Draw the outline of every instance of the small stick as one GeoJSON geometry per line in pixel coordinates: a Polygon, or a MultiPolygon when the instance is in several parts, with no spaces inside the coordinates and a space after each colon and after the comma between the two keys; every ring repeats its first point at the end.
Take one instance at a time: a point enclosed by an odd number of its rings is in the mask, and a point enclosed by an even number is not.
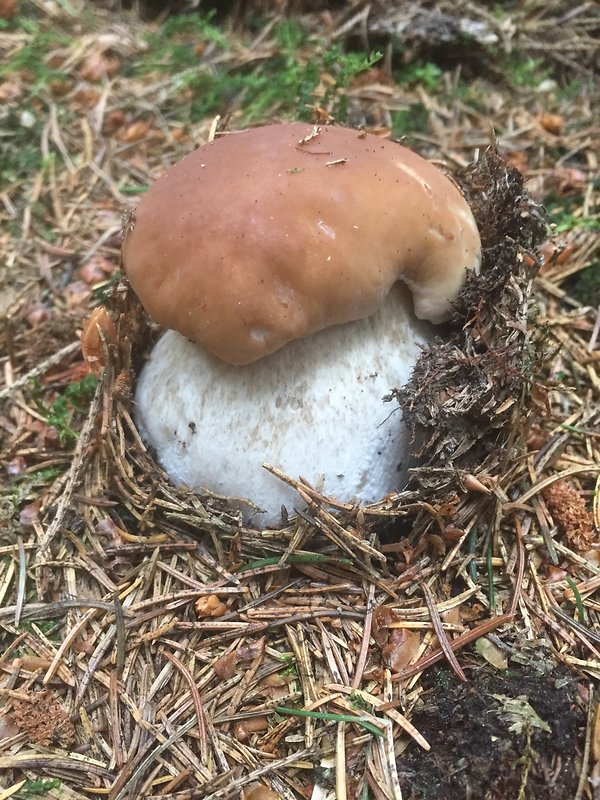
{"type": "MultiPolygon", "coordinates": [[[[513,614],[508,613],[490,619],[450,641],[449,642],[451,649],[455,651],[475,640],[487,634],[504,624],[511,622],[514,617],[513,614]]],[[[425,657],[415,664],[406,668],[400,672],[392,674],[392,680],[404,680],[423,671],[439,661],[444,657],[445,653],[440,649],[425,657]]],[[[395,705],[399,705],[399,701],[395,701],[395,705]]]]}
{"type": "Polygon", "coordinates": [[[438,612],[435,604],[435,600],[430,589],[427,584],[423,582],[422,589],[434,629],[442,649],[449,663],[457,677],[465,683],[467,680],[466,676],[453,652],[449,638],[443,628],[441,618],[438,612]]]}
{"type": "Polygon", "coordinates": [[[167,650],[163,650],[163,655],[170,660],[173,664],[181,673],[185,680],[188,684],[194,705],[198,725],[198,729],[200,741],[200,752],[202,763],[207,765],[208,753],[208,743],[201,698],[197,686],[191,673],[186,666],[167,650]]]}

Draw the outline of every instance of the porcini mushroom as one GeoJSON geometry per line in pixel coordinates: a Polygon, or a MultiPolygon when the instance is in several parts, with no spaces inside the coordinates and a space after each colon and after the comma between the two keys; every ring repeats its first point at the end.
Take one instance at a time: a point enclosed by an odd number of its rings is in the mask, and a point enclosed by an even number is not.
{"type": "Polygon", "coordinates": [[[230,497],[248,497],[268,512],[261,522],[276,522],[281,506],[296,503],[293,491],[260,466],[269,462],[294,477],[301,476],[342,500],[375,501],[402,485],[410,456],[406,432],[382,397],[407,381],[423,344],[434,336],[429,322],[443,322],[469,271],[480,267],[480,239],[471,211],[456,185],[436,167],[400,145],[363,132],[337,127],[312,128],[302,124],[279,124],[225,135],[199,148],[161,176],[142,199],[123,241],[123,263],[127,276],[149,315],[169,330],[157,344],[141,374],[136,393],[136,419],[143,434],[174,481],[230,497]]]}

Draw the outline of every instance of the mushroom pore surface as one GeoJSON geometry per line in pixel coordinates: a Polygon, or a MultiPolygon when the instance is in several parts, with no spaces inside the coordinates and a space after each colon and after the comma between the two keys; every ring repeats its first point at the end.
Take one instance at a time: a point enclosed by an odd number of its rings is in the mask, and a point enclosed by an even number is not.
{"type": "Polygon", "coordinates": [[[319,330],[372,315],[398,279],[411,288],[416,316],[437,323],[444,319],[463,282],[466,270],[479,268],[480,240],[471,211],[455,184],[434,166],[401,145],[356,130],[326,126],[313,130],[306,124],[294,123],[267,126],[221,136],[190,154],[160,177],[141,200],[123,242],[123,262],[128,278],[149,314],[164,327],[172,328],[230,364],[246,365],[319,330]]]}

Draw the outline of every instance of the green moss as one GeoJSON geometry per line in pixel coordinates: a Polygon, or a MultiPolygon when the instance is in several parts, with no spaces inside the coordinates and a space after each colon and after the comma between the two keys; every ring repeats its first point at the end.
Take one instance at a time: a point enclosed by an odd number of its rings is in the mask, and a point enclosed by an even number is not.
{"type": "Polygon", "coordinates": [[[407,144],[411,143],[413,134],[427,132],[429,128],[429,115],[427,109],[420,103],[411,103],[408,109],[402,109],[391,113],[392,125],[392,137],[395,139],[405,138],[407,144]]]}
{"type": "Polygon", "coordinates": [[[75,414],[84,414],[97,385],[97,376],[89,374],[81,380],[68,385],[65,389],[50,405],[46,404],[43,398],[43,389],[37,380],[31,381],[31,389],[33,401],[39,413],[43,415],[48,424],[57,430],[61,443],[67,446],[71,446],[77,441],[78,433],[73,427],[75,414]]]}
{"type": "Polygon", "coordinates": [[[530,88],[535,89],[540,83],[552,76],[552,69],[546,65],[543,58],[536,58],[525,56],[521,51],[506,58],[504,65],[507,78],[514,86],[521,88],[530,88]]]}
{"type": "Polygon", "coordinates": [[[566,287],[569,294],[583,305],[594,307],[600,307],[600,260],[592,262],[589,266],[582,270],[570,279],[566,287]]]}
{"type": "Polygon", "coordinates": [[[434,93],[439,86],[443,71],[438,65],[432,62],[415,61],[402,67],[394,72],[394,77],[398,83],[409,86],[421,85],[427,90],[434,93]]]}
{"type": "Polygon", "coordinates": [[[274,37],[278,46],[269,57],[245,64],[229,63],[222,66],[197,54],[197,44],[209,41],[222,50],[226,48],[227,41],[221,31],[212,25],[210,15],[174,16],[155,33],[148,37],[148,55],[128,67],[128,73],[141,76],[152,70],[168,71],[173,88],[179,89],[188,106],[189,120],[194,122],[216,114],[225,114],[233,110],[242,110],[241,125],[257,122],[274,113],[304,119],[312,118],[311,106],[317,101],[340,120],[346,117],[346,90],[354,78],[381,58],[381,54],[344,53],[337,45],[324,50],[318,42],[312,42],[313,57],[307,57],[302,50],[309,35],[296,19],[283,20],[274,29],[274,37]],[[324,96],[316,98],[315,93],[325,72],[334,78],[325,87],[324,96]]]}

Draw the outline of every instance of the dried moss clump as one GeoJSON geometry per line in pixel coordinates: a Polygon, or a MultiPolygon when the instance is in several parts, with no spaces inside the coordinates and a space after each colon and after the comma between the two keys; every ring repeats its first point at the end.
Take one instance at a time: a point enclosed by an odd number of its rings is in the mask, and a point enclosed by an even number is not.
{"type": "Polygon", "coordinates": [[[470,276],[464,290],[454,307],[453,330],[435,342],[419,361],[408,384],[394,394],[399,400],[406,422],[424,440],[420,449],[421,465],[413,474],[421,492],[432,497],[457,488],[459,470],[476,471],[494,474],[519,451],[520,437],[532,400],[540,402],[541,391],[534,387],[533,371],[538,355],[531,331],[533,322],[532,281],[539,267],[535,249],[545,238],[546,228],[543,208],[533,201],[525,190],[521,173],[504,162],[491,147],[478,161],[457,176],[465,192],[480,229],[483,249],[481,274],[470,276]]]}
{"type": "Polygon", "coordinates": [[[40,691],[29,691],[20,697],[13,697],[11,700],[13,720],[18,727],[31,741],[44,746],[50,746],[53,742],[62,747],[67,748],[72,745],[75,737],[75,729],[72,722],[60,704],[48,689],[40,691]]]}

